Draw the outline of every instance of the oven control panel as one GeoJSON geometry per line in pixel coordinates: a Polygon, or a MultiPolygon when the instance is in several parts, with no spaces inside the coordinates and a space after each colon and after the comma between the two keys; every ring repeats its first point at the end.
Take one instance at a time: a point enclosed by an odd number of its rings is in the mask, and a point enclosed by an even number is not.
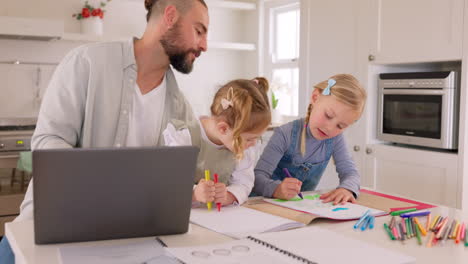
{"type": "Polygon", "coordinates": [[[441,79],[415,79],[409,80],[401,79],[399,80],[383,80],[381,81],[381,85],[385,88],[429,88],[427,89],[436,88],[440,88],[438,89],[447,88],[453,88],[450,84],[449,80],[441,79]]]}
{"type": "Polygon", "coordinates": [[[455,89],[457,74],[455,71],[441,71],[437,72],[417,72],[395,73],[383,73],[379,75],[379,88],[384,89],[455,89]]]}
{"type": "Polygon", "coordinates": [[[17,151],[30,150],[31,144],[31,138],[29,137],[1,137],[0,140],[0,152],[7,151],[17,151]]]}

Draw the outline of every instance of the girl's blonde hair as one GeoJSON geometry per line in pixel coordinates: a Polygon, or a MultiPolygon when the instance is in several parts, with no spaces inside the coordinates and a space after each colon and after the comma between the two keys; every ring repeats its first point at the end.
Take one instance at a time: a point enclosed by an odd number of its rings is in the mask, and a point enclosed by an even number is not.
{"type": "Polygon", "coordinates": [[[212,115],[220,121],[226,122],[233,131],[233,147],[237,160],[243,159],[243,151],[241,133],[248,132],[256,132],[264,129],[271,123],[271,112],[267,92],[269,88],[268,81],[262,77],[257,77],[253,80],[239,79],[228,82],[217,91],[210,109],[212,115]]]}
{"type": "MultiPolygon", "coordinates": [[[[319,90],[320,94],[327,88],[329,79],[335,80],[337,82],[330,89],[330,95],[335,97],[339,101],[349,106],[358,113],[362,114],[365,104],[367,96],[366,91],[355,77],[349,74],[338,74],[330,77],[330,78],[315,85],[314,88],[319,90]]],[[[311,110],[312,112],[312,104],[309,104],[301,135],[301,152],[303,156],[305,153],[305,141],[311,110]]]]}

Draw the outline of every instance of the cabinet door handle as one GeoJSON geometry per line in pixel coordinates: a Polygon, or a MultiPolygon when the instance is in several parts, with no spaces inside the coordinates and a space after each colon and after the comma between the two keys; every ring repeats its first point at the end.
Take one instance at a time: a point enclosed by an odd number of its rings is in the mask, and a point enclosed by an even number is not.
{"type": "Polygon", "coordinates": [[[360,147],[357,145],[356,144],[353,148],[354,151],[356,152],[360,151],[360,147]]]}
{"type": "Polygon", "coordinates": [[[366,154],[371,154],[373,151],[371,148],[366,148],[366,154]]]}
{"type": "Polygon", "coordinates": [[[375,56],[371,54],[369,54],[368,57],[368,61],[374,61],[375,60],[375,56]]]}

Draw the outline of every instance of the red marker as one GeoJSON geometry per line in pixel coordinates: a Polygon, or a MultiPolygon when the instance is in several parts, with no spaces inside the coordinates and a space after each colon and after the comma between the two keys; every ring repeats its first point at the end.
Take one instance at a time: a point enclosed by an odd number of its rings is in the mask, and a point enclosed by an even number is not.
{"type": "MultiPolygon", "coordinates": [[[[218,183],[218,174],[215,173],[214,176],[214,182],[215,184],[218,183]]],[[[221,203],[217,202],[219,203],[216,203],[218,211],[219,213],[221,208],[221,203]]]]}

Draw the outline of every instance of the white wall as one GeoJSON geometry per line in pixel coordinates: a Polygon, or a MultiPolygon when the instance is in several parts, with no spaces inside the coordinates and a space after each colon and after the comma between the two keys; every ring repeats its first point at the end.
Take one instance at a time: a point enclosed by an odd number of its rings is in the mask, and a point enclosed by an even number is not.
{"type": "MultiPolygon", "coordinates": [[[[338,0],[320,1],[301,0],[301,10],[301,64],[305,70],[301,72],[301,86],[303,97],[303,101],[301,105],[307,106],[315,84],[322,81],[335,74],[342,73],[354,74],[359,80],[358,53],[358,22],[359,6],[353,1],[342,1],[338,0]]],[[[331,160],[317,188],[318,189],[336,188],[338,184],[338,177],[332,161],[331,160]]],[[[359,143],[355,140],[362,140],[362,128],[361,121],[346,130],[345,135],[351,152],[351,146],[359,143]]],[[[359,171],[362,172],[362,162],[355,157],[355,161],[359,171]]],[[[301,112],[305,113],[306,107],[301,112]]]]}
{"type": "MultiPolygon", "coordinates": [[[[195,63],[194,70],[190,75],[176,74],[180,87],[184,92],[196,111],[201,114],[207,114],[214,91],[221,85],[232,79],[241,78],[252,78],[257,76],[258,68],[256,51],[244,51],[209,48],[208,52],[202,54],[195,63]]],[[[72,18],[72,14],[80,11],[84,2],[80,0],[52,0],[28,1],[2,0],[0,7],[0,16],[9,16],[57,19],[64,20],[65,33],[80,33],[80,22],[72,18]]],[[[229,9],[209,8],[210,22],[209,39],[213,41],[256,42],[257,30],[257,21],[256,12],[231,10],[229,9]]],[[[51,42],[8,40],[0,39],[0,61],[15,61],[43,63],[58,63],[66,53],[75,47],[87,43],[60,40],[51,42]]],[[[110,36],[141,36],[146,25],[146,11],[143,4],[144,0],[113,0],[107,4],[104,22],[104,34],[110,36]]],[[[0,96],[12,98],[19,104],[29,104],[33,103],[32,99],[13,97],[17,90],[17,86],[25,86],[24,82],[14,80],[14,76],[8,73],[20,69],[9,64],[11,69],[0,71],[0,79],[9,79],[8,85],[0,85],[0,96]]],[[[37,108],[18,108],[17,116],[30,116],[37,112],[37,108]]],[[[7,111],[0,106],[0,117],[14,114],[16,110],[12,109],[7,111]]],[[[31,84],[35,77],[31,76],[31,84]]],[[[28,90],[34,91],[34,87],[28,90]]]]}

